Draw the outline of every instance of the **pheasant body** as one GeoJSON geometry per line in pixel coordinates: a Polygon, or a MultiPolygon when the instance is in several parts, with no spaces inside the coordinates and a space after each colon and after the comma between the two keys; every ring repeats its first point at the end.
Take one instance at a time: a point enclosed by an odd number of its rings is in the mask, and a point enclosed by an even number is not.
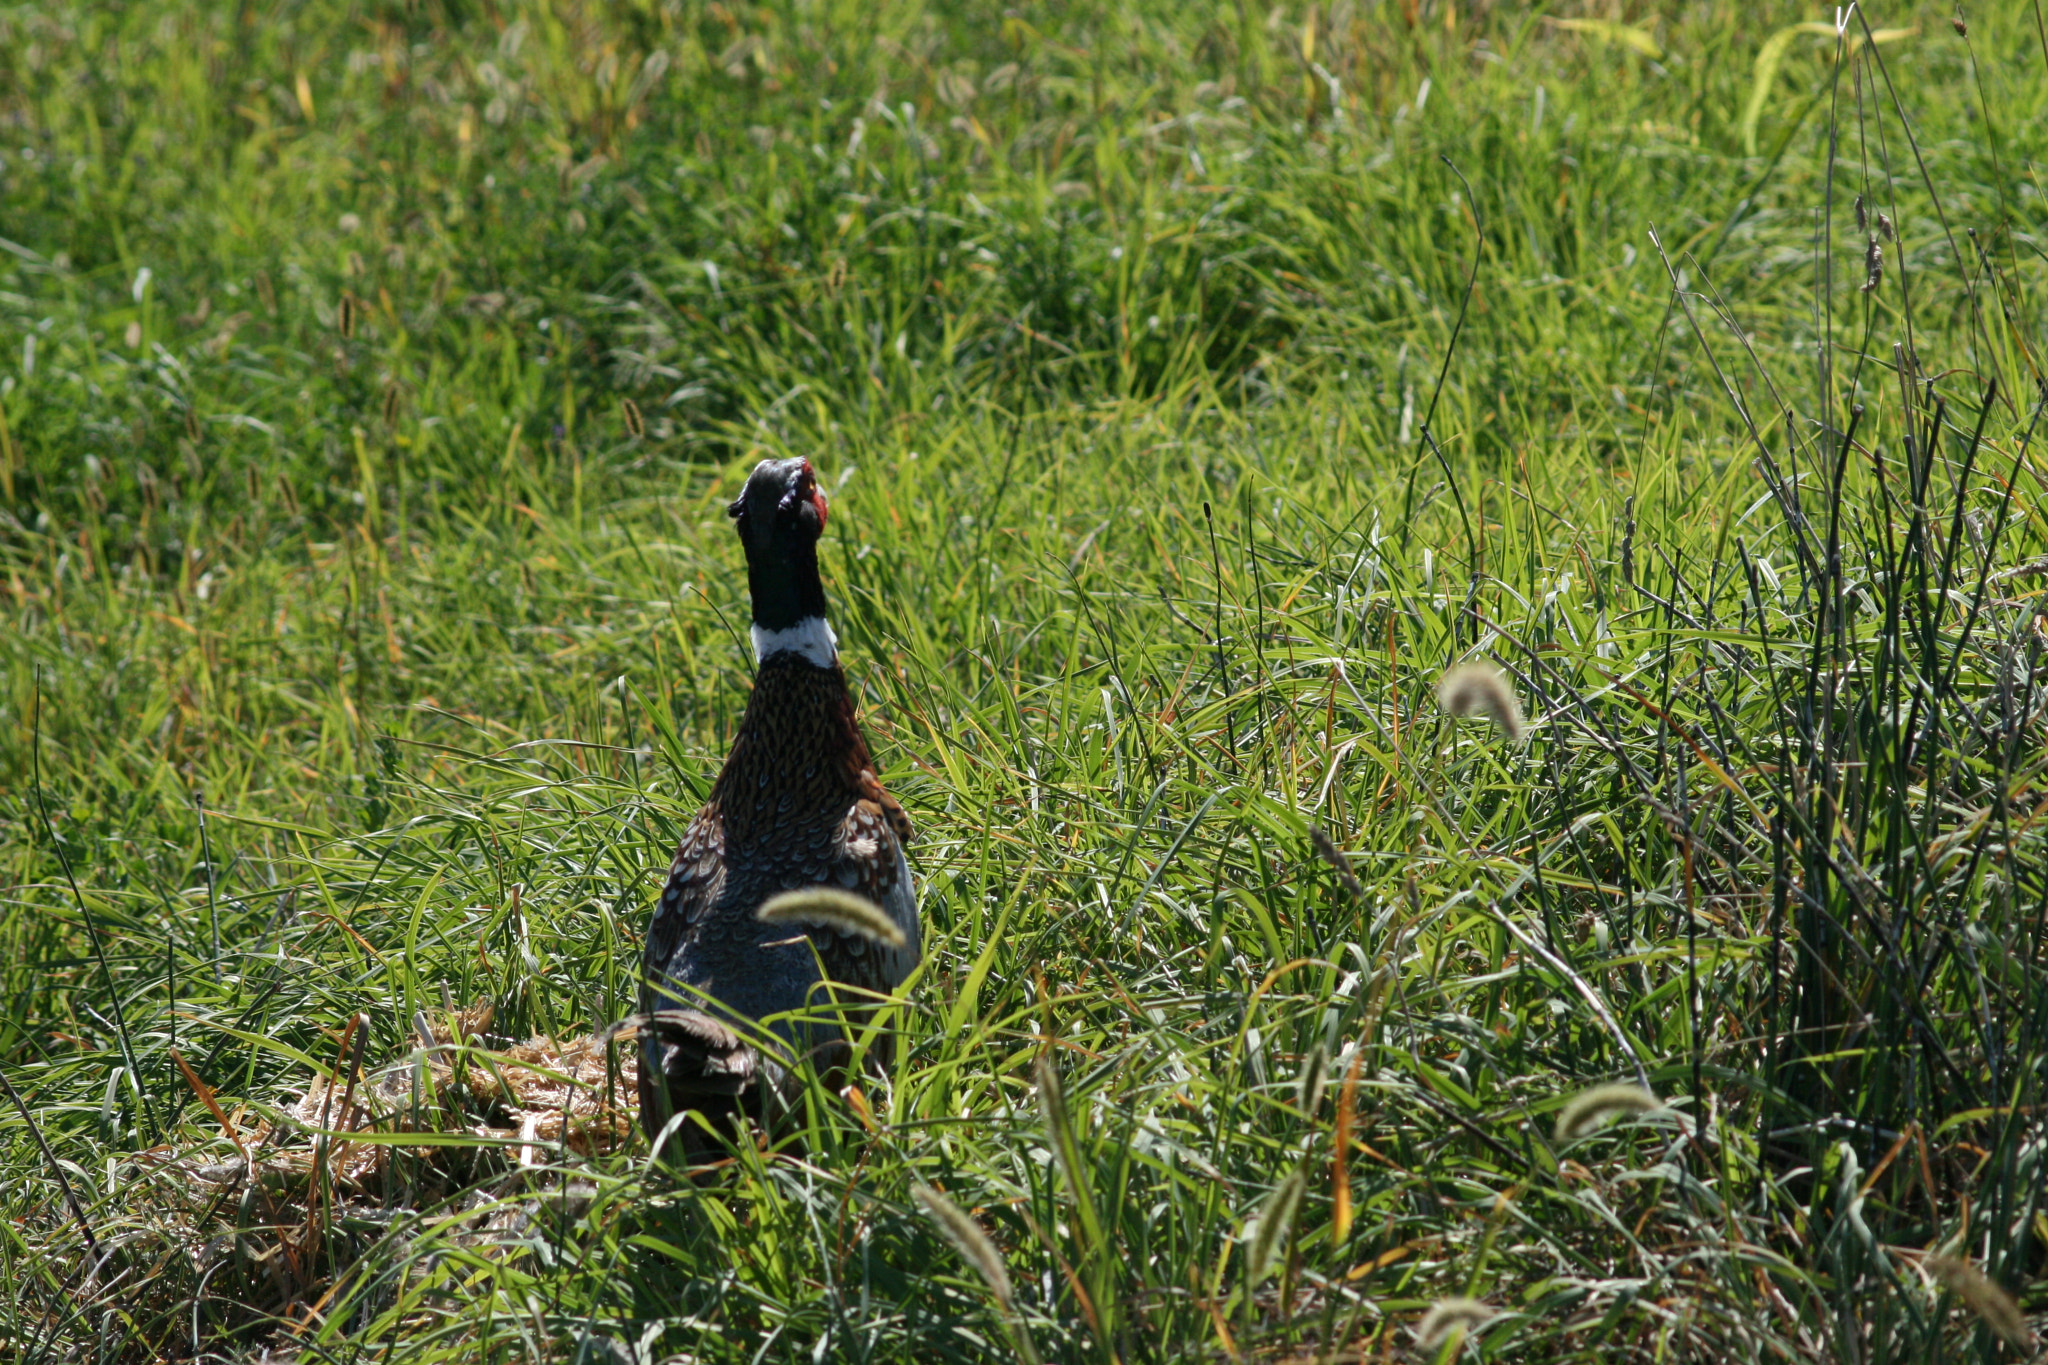
{"type": "MultiPolygon", "coordinates": [[[[912,830],[903,809],[878,782],[823,612],[814,543],[825,513],[807,461],[763,462],[734,508],[748,554],[760,667],[738,733],[707,803],[685,830],[650,926],[644,952],[641,1088],[642,1120],[652,1137],[679,1111],[696,1110],[715,1120],[766,1116],[786,1097],[786,1059],[764,1058],[730,1026],[814,1007],[884,995],[903,981],[918,961],[920,936],[913,884],[904,849],[912,830]],[[832,886],[869,898],[903,930],[906,943],[894,948],[832,928],[762,923],[755,914],[764,901],[780,892],[812,886],[832,886]]],[[[798,1024],[785,1019],[769,1025],[790,1056],[811,1052],[828,1067],[844,1059],[846,1040],[829,1018],[798,1024]]],[[[680,1140],[687,1155],[704,1154],[703,1130],[685,1120],[680,1140]]]]}

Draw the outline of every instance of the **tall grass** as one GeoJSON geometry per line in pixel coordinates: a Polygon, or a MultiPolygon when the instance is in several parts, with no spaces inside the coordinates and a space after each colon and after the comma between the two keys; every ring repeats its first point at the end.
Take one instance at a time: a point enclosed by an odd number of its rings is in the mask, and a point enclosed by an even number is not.
{"type": "Polygon", "coordinates": [[[954,12],[915,4],[297,5],[0,8],[0,593],[0,1076],[0,1341],[15,1359],[557,1360],[1397,1358],[1990,1360],[2023,1352],[2042,1249],[2043,772],[2040,147],[2048,42],[2017,2],[1941,22],[1875,12],[1813,34],[1799,12],[1111,5],[954,12]],[[745,702],[744,577],[720,505],[753,459],[809,455],[835,498],[824,571],[876,756],[918,825],[927,964],[895,1004],[892,1068],[842,1095],[811,1084],[789,1141],[682,1180],[612,1121],[619,1055],[529,1101],[564,1045],[630,1013],[644,915],[745,702]],[[1488,723],[1441,680],[1480,664],[1507,680],[1526,732],[1488,723]]]}

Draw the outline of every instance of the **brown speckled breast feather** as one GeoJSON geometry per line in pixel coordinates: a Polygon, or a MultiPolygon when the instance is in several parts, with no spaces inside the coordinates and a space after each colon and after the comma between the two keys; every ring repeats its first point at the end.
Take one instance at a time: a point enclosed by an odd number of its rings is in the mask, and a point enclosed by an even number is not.
{"type": "MultiPolygon", "coordinates": [[[[906,813],[878,782],[840,667],[823,668],[788,654],[764,661],[729,756],[708,800],[682,838],[645,944],[642,1011],[692,1009],[754,1020],[814,1003],[820,963],[830,980],[865,992],[886,993],[902,981],[919,959],[918,921],[904,846],[912,834],[906,813]],[[870,898],[904,929],[908,944],[898,950],[822,927],[794,936],[789,925],[763,925],[754,915],[761,903],[777,892],[812,885],[838,886],[870,898]]],[[[663,1054],[657,1038],[642,1063],[643,1092],[683,1054],[663,1054]]],[[[693,1076],[670,1076],[671,1103],[680,1108],[710,1108],[692,1099],[693,1076]]]]}

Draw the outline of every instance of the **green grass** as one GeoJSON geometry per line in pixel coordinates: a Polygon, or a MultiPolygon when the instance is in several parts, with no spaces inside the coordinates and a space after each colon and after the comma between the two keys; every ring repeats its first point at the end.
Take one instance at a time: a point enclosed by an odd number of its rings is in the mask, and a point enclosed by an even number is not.
{"type": "Polygon", "coordinates": [[[1878,46],[1794,32],[1760,85],[1758,53],[1808,11],[1721,6],[1573,13],[1420,3],[1301,6],[517,3],[0,5],[0,1076],[0,1353],[11,1359],[583,1360],[1818,1359],[2021,1359],[1992,1326],[2048,1265],[2043,668],[2040,402],[2048,38],[2031,3],[1869,16],[1878,46]],[[707,790],[747,695],[744,576],[722,505],[756,458],[810,456],[834,497],[824,564],[844,652],[885,777],[917,822],[927,962],[894,1011],[904,1044],[856,1102],[813,1087],[793,1144],[690,1182],[624,1147],[519,1146],[481,1079],[513,1043],[598,1030],[634,1007],[639,935],[679,831],[707,790]],[[324,1185],[291,1105],[349,1058],[389,1080],[377,1180],[324,1185]],[[1522,745],[1438,708],[1436,679],[1470,657],[1505,667],[1532,724],[1522,745]],[[1609,1081],[1648,1085],[1667,1106],[1560,1137],[1572,1097],[1609,1081]],[[1011,1287],[998,1296],[920,1200],[935,1186],[991,1237],[1011,1287]],[[1416,1341],[1430,1305],[1469,1295],[1495,1311],[1459,1344],[1416,1341]],[[495,1009],[481,1044],[421,1046],[450,1003],[495,1009]],[[256,1138],[299,1175],[198,1180],[256,1138]]]}

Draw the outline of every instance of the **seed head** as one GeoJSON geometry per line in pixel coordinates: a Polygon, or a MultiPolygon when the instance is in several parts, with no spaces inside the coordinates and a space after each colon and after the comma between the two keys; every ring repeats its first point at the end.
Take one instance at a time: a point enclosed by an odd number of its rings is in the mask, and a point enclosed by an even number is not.
{"type": "Polygon", "coordinates": [[[1338,881],[1346,894],[1355,900],[1363,900],[1364,889],[1356,876],[1346,855],[1337,845],[1331,835],[1321,825],[1314,825],[1310,831],[1311,841],[1317,853],[1336,873],[1338,881]]]}
{"type": "Polygon", "coordinates": [[[1086,1174],[1071,1117],[1064,1102],[1063,1090],[1057,1068],[1047,1056],[1041,1055],[1034,1063],[1034,1074],[1042,1119],[1052,1143],[1053,1153],[1071,1192],[1086,1206],[1086,1174]]]}
{"type": "Polygon", "coordinates": [[[913,1196],[945,1238],[981,1276],[1000,1305],[1008,1311],[1012,1300],[1012,1289],[1005,1265],[997,1248],[978,1223],[943,1194],[929,1186],[917,1182],[912,1188],[913,1196]]]}
{"type": "Polygon", "coordinates": [[[1661,1101],[1651,1092],[1635,1085],[1617,1083],[1591,1087],[1574,1096],[1560,1113],[1556,1127],[1557,1141],[1569,1143],[1588,1134],[1605,1118],[1616,1113],[1650,1113],[1663,1108],[1661,1101]]]}
{"type": "Polygon", "coordinates": [[[845,933],[854,934],[891,947],[903,947],[907,940],[903,930],[871,901],[852,893],[828,887],[814,886],[782,893],[771,898],[757,909],[757,918],[763,922],[821,926],[845,933]]]}
{"type": "Polygon", "coordinates": [[[1959,36],[1967,37],[1968,29],[1966,22],[1959,14],[1951,18],[1952,27],[1959,36]]]}
{"type": "Polygon", "coordinates": [[[1879,236],[1886,242],[1894,242],[1896,238],[1896,232],[1892,222],[1887,215],[1881,212],[1876,215],[1876,223],[1879,236]]]}
{"type": "Polygon", "coordinates": [[[1246,1265],[1251,1284],[1255,1288],[1269,1275],[1287,1244],[1287,1237],[1305,1190],[1305,1178],[1301,1170],[1295,1169],[1275,1188],[1262,1206],[1246,1253],[1246,1265]]]}
{"type": "Polygon", "coordinates": [[[1426,1348],[1435,1347],[1449,1338],[1454,1332],[1463,1335],[1491,1320],[1496,1314],[1495,1310],[1479,1300],[1460,1296],[1440,1300],[1431,1306],[1416,1328],[1419,1341],[1426,1348]]]}
{"type": "Polygon", "coordinates": [[[1975,1265],[1963,1259],[1933,1254],[1921,1263],[1931,1276],[1972,1310],[1995,1333],[2016,1350],[2032,1350],[2032,1334],[2019,1307],[2010,1294],[1975,1265]]]}
{"type": "Polygon", "coordinates": [[[1866,268],[1866,279],[1860,290],[1866,294],[1875,292],[1881,284],[1883,269],[1883,252],[1876,235],[1872,234],[1868,239],[1865,262],[1866,268]]]}
{"type": "Polygon", "coordinates": [[[1859,192],[1854,201],[1854,215],[1859,234],[1868,232],[1868,216],[1865,196],[1859,192]]]}
{"type": "Polygon", "coordinates": [[[1497,669],[1487,663],[1473,662],[1457,666],[1446,672],[1438,684],[1437,695],[1440,706],[1453,717],[1481,716],[1491,720],[1508,740],[1520,741],[1524,733],[1524,721],[1519,705],[1507,681],[1497,669]]]}

